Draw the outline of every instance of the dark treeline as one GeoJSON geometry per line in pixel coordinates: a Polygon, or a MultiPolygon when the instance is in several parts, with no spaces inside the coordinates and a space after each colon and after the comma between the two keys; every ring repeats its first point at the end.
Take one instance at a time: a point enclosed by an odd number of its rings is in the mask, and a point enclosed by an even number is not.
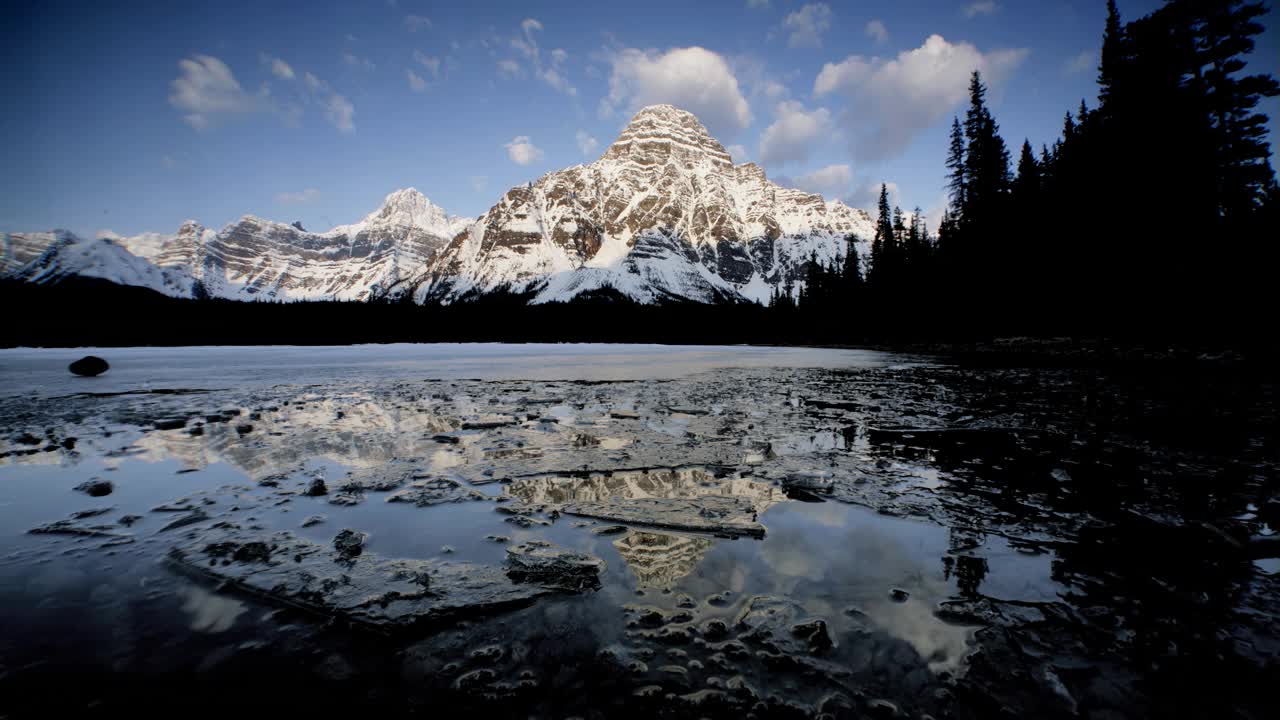
{"type": "Polygon", "coordinates": [[[954,120],[946,162],[950,203],[935,241],[924,228],[905,227],[901,210],[890,210],[882,187],[876,235],[868,269],[847,262],[841,270],[812,263],[808,284],[795,302],[785,297],[773,300],[776,322],[803,326],[814,337],[838,337],[852,333],[885,338],[947,338],[1004,335],[1109,335],[1139,340],[1220,339],[1263,333],[1270,312],[1280,198],[1265,139],[1267,117],[1256,111],[1259,101],[1280,91],[1272,76],[1242,74],[1266,8],[1244,0],[1171,0],[1148,16],[1125,23],[1109,0],[1098,79],[1100,104],[1066,112],[1061,138],[1037,149],[1024,140],[1015,163],[986,98],[987,89],[978,73],[972,75],[968,112],[954,120]]]}
{"type": "Polygon", "coordinates": [[[649,342],[679,344],[796,344],[810,339],[794,329],[772,325],[767,308],[753,303],[714,305],[691,303],[641,305],[612,292],[600,292],[567,304],[528,305],[528,296],[496,293],[447,306],[364,302],[246,302],[210,299],[197,300],[168,298],[148,289],[117,285],[97,279],[73,278],[53,286],[0,280],[0,307],[5,308],[5,330],[0,335],[0,346],[142,346],[295,344],[300,345],[407,342],[649,342]]]}

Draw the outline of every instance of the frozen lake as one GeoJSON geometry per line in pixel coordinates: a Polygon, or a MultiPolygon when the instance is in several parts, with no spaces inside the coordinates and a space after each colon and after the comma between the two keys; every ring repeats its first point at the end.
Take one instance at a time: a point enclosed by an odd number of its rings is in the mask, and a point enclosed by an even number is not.
{"type": "Polygon", "coordinates": [[[478,344],[332,347],[0,349],[0,715],[129,713],[143,697],[154,708],[182,707],[193,699],[224,714],[281,705],[290,713],[471,714],[481,717],[992,717],[1007,705],[1030,717],[1143,717],[1177,715],[1192,692],[1201,715],[1252,717],[1272,703],[1280,597],[1275,559],[1249,555],[1280,527],[1280,508],[1269,492],[1276,473],[1274,387],[1229,376],[1069,369],[982,368],[885,352],[800,348],[478,344]],[[113,366],[100,378],[73,378],[65,365],[92,352],[113,366]]]}
{"type": "Polygon", "coordinates": [[[346,380],[372,381],[437,379],[528,380],[627,380],[680,378],[717,369],[746,368],[866,368],[913,362],[910,358],[876,351],[738,346],[680,346],[592,344],[409,344],[334,346],[197,347],[151,348],[0,349],[0,394],[60,394],[170,388],[226,388],[263,385],[340,383],[346,380]],[[106,358],[112,369],[101,377],[88,379],[71,376],[65,366],[86,354],[106,358]]]}

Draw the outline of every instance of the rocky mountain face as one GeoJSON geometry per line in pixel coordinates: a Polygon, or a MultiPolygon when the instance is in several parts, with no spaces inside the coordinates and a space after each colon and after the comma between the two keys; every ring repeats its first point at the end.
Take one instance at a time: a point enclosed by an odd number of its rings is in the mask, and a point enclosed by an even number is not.
{"type": "Polygon", "coordinates": [[[368,300],[388,295],[408,279],[420,277],[441,247],[473,221],[448,215],[413,188],[390,193],[380,208],[359,222],[320,233],[307,232],[295,226],[248,215],[216,232],[191,221],[184,223],[174,235],[148,233],[129,238],[109,234],[90,241],[65,232],[4,234],[1,273],[36,282],[53,282],[70,274],[97,277],[129,285],[141,285],[175,297],[214,297],[243,300],[258,299],[289,300],[314,299],[368,300]]]}
{"type": "Polygon", "coordinates": [[[557,171],[511,190],[477,220],[451,217],[414,189],[397,190],[361,222],[318,233],[248,215],[216,232],[189,220],[175,234],[111,235],[87,241],[65,232],[0,234],[0,276],[50,283],[73,274],[147,287],[171,296],[288,300],[319,299],[362,300],[409,296],[419,303],[448,302],[501,289],[528,294],[534,303],[569,300],[585,292],[611,289],[643,303],[675,299],[705,302],[766,300],[774,290],[802,280],[806,261],[837,262],[852,247],[865,256],[875,227],[868,213],[816,195],[778,186],[754,162],[737,165],[694,115],[666,104],[641,109],[598,161],[557,171]]]}
{"type": "Polygon", "coordinates": [[[825,263],[845,255],[847,235],[857,235],[859,251],[865,253],[874,229],[869,214],[814,194],[773,185],[755,163],[736,164],[693,114],[665,104],[641,109],[598,161],[555,172],[507,192],[501,200],[443,250],[417,288],[417,300],[449,300],[502,287],[534,294],[534,302],[567,300],[583,292],[608,286],[644,303],[676,297],[707,302],[729,299],[766,300],[773,289],[802,275],[804,263],[813,255],[825,263]]]}

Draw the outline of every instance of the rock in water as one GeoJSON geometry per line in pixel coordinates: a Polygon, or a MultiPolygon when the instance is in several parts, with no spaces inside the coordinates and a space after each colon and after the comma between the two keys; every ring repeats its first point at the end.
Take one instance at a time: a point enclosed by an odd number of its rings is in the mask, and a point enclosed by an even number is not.
{"type": "Polygon", "coordinates": [[[84,377],[92,377],[97,376],[107,371],[110,366],[104,359],[96,356],[87,356],[75,361],[68,366],[69,371],[76,375],[84,377]]]}
{"type": "Polygon", "coordinates": [[[591,555],[564,549],[543,541],[532,540],[507,549],[506,566],[508,577],[517,582],[530,582],[547,586],[575,589],[593,589],[599,586],[599,576],[604,568],[604,561],[591,555]]]}
{"type": "Polygon", "coordinates": [[[82,483],[74,488],[75,490],[89,495],[95,497],[100,497],[110,494],[114,488],[113,483],[108,481],[95,478],[82,483]]]}
{"type": "Polygon", "coordinates": [[[339,555],[348,559],[356,557],[362,554],[364,549],[364,545],[367,539],[367,534],[349,529],[343,529],[334,539],[333,544],[339,555]]]}

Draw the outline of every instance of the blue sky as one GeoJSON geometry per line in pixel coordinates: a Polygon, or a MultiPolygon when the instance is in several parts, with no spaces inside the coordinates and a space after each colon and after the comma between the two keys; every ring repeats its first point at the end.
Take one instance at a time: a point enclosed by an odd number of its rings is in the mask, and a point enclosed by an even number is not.
{"type": "MultiPolygon", "coordinates": [[[[895,184],[901,205],[940,212],[947,127],[964,102],[964,80],[975,65],[985,71],[993,87],[993,106],[1009,145],[1052,143],[1066,110],[1096,96],[1094,79],[1105,9],[1103,0],[901,0],[822,3],[783,0],[443,3],[418,0],[321,2],[233,2],[27,3],[6,3],[0,30],[0,86],[7,105],[0,115],[0,231],[67,228],[79,233],[173,231],[188,217],[217,229],[247,212],[320,230],[362,218],[395,188],[414,186],[451,213],[476,216],[508,189],[552,170],[596,159],[639,105],[667,101],[696,112],[739,161],[760,161],[770,176],[867,207],[880,180],[895,184]]],[[[1280,44],[1274,12],[1253,59],[1253,69],[1280,74],[1280,44]]],[[[1157,7],[1160,0],[1120,0],[1121,13],[1130,19],[1157,7]]],[[[1280,104],[1270,102],[1271,138],[1275,145],[1280,104]]]]}

